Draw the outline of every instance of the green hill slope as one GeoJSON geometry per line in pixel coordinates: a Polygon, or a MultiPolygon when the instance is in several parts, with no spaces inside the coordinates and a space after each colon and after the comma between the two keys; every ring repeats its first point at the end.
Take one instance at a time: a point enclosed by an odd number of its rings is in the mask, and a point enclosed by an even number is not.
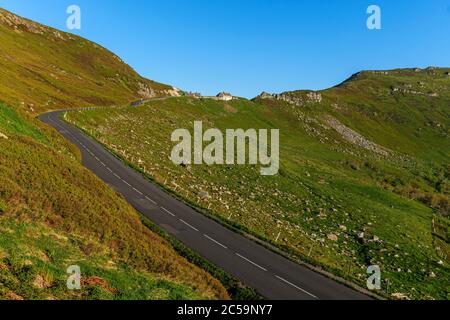
{"type": "Polygon", "coordinates": [[[142,78],[118,57],[112,53],[96,44],[77,36],[59,31],[19,17],[0,8],[0,37],[1,41],[0,60],[0,99],[12,106],[19,106],[28,112],[35,113],[56,109],[90,106],[107,106],[115,104],[128,103],[137,99],[164,95],[177,94],[172,87],[142,78]]]}
{"type": "Polygon", "coordinates": [[[126,202],[107,186],[79,164],[79,156],[72,146],[64,142],[58,135],[29,119],[24,118],[10,108],[0,103],[0,298],[29,299],[164,299],[227,298],[227,292],[220,283],[205,272],[182,259],[169,244],[143,226],[138,215],[126,202]],[[80,265],[83,285],[81,291],[71,291],[66,288],[67,275],[66,270],[70,265],[80,265]]]}
{"type": "Polygon", "coordinates": [[[242,229],[301,259],[320,266],[365,287],[367,265],[381,265],[384,295],[393,298],[448,299],[450,292],[448,194],[449,176],[448,131],[449,125],[448,92],[450,81],[445,68],[417,72],[408,70],[394,71],[384,74],[365,72],[338,87],[320,92],[300,91],[274,95],[265,94],[252,101],[240,99],[224,103],[208,99],[178,98],[149,102],[143,106],[84,111],[67,114],[66,118],[85,130],[154,180],[170,189],[190,203],[234,226],[242,229]],[[258,166],[176,166],[169,159],[174,144],[170,141],[172,131],[178,128],[192,129],[194,121],[203,120],[205,129],[210,128],[279,128],[281,169],[278,176],[261,177],[258,166]],[[411,91],[420,90],[407,84],[420,85],[421,93],[396,90],[404,84],[411,91]]]}
{"type": "Polygon", "coordinates": [[[209,274],[180,257],[170,244],[144,226],[138,214],[117,194],[81,165],[79,151],[55,132],[31,116],[39,112],[67,107],[102,106],[128,102],[142,97],[175,94],[170,87],[142,78],[110,52],[86,40],[26,20],[0,9],[0,102],[0,127],[0,299],[206,299],[229,298],[224,286],[209,274]],[[67,290],[67,267],[77,264],[81,269],[81,290],[67,290]]]}

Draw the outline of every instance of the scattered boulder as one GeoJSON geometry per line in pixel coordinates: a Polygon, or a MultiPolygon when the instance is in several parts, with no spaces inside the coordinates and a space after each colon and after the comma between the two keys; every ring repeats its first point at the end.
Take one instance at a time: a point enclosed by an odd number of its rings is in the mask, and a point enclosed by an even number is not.
{"type": "Polygon", "coordinates": [[[202,199],[208,199],[210,196],[208,192],[204,191],[200,191],[198,194],[198,196],[202,199]]]}
{"type": "Polygon", "coordinates": [[[400,300],[409,300],[408,296],[402,293],[393,293],[392,295],[395,299],[400,300]]]}
{"type": "Polygon", "coordinates": [[[336,241],[338,241],[338,236],[335,234],[329,234],[327,237],[328,239],[335,242],[336,241]]]}

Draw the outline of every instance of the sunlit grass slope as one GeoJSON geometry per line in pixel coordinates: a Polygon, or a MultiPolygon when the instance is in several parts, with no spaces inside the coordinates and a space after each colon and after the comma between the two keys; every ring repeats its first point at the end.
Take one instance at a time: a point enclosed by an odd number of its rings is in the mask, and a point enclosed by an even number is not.
{"type": "Polygon", "coordinates": [[[207,99],[177,98],[150,102],[140,107],[129,107],[68,113],[66,118],[79,126],[159,183],[164,185],[191,203],[228,223],[259,237],[302,259],[320,266],[365,287],[367,265],[381,265],[384,295],[394,298],[448,299],[450,293],[448,196],[449,106],[448,91],[450,80],[443,69],[418,71],[397,71],[393,74],[363,73],[341,86],[321,92],[320,97],[301,91],[286,94],[291,98],[260,97],[252,101],[240,99],[229,102],[220,102],[207,99]],[[194,121],[202,120],[205,128],[280,128],[281,164],[279,175],[272,177],[261,177],[258,166],[176,166],[169,160],[173,144],[170,140],[172,131],[178,128],[192,129],[194,121]],[[411,87],[414,83],[422,89],[411,87]]]}
{"type": "Polygon", "coordinates": [[[78,152],[55,133],[33,119],[22,116],[10,108],[0,103],[0,297],[6,298],[43,299],[49,298],[66,299],[76,298],[135,299],[158,299],[227,298],[227,293],[220,283],[205,272],[192,265],[178,255],[169,244],[143,226],[138,215],[125,201],[79,164],[78,152]],[[81,291],[71,291],[66,289],[66,269],[72,265],[80,265],[83,285],[81,291]]]}
{"type": "Polygon", "coordinates": [[[172,87],[154,82],[141,77],[118,57],[104,48],[83,38],[47,27],[17,16],[0,8],[0,99],[12,106],[19,106],[25,111],[35,114],[44,111],[57,109],[90,106],[107,106],[115,104],[126,103],[143,98],[161,95],[168,95],[172,87]]]}

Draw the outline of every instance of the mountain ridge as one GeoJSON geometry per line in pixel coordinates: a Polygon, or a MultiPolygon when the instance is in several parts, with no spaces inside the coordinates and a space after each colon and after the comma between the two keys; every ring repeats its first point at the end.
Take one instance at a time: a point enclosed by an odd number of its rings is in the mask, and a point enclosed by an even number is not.
{"type": "Polygon", "coordinates": [[[318,90],[308,89],[300,89],[283,91],[278,93],[270,93],[266,91],[262,91],[262,93],[249,100],[253,100],[259,98],[268,98],[285,94],[296,93],[318,93],[325,92],[334,88],[342,87],[351,82],[355,81],[362,80],[369,75],[399,75],[399,76],[423,74],[425,73],[429,75],[435,76],[439,76],[442,78],[450,77],[450,67],[437,67],[431,66],[426,68],[417,68],[413,67],[407,68],[385,69],[373,70],[362,70],[355,73],[343,81],[333,86],[323,89],[318,90]]]}

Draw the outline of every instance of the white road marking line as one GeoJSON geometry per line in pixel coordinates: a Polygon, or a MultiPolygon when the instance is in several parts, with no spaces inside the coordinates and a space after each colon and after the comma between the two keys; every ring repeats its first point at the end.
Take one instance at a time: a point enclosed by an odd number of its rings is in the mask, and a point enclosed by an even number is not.
{"type": "Polygon", "coordinates": [[[267,273],[268,270],[258,264],[243,256],[238,253],[236,253],[236,255],[248,262],[264,271],[266,271],[267,273]]]}
{"type": "Polygon", "coordinates": [[[185,221],[181,219],[180,220],[181,222],[189,227],[194,230],[198,232],[199,232],[199,230],[191,225],[185,221]]]}
{"type": "Polygon", "coordinates": [[[228,247],[227,247],[214,239],[209,236],[205,234],[204,235],[205,237],[211,241],[224,248],[224,249],[228,249],[228,247]]]}
{"type": "Polygon", "coordinates": [[[279,275],[275,275],[275,277],[289,285],[312,297],[316,299],[318,299],[318,297],[301,288],[294,284],[283,278],[278,276],[279,275]]]}
{"type": "Polygon", "coordinates": [[[108,167],[106,167],[107,170],[112,173],[113,171],[108,167]]]}
{"type": "Polygon", "coordinates": [[[156,202],[147,196],[144,197],[155,205],[158,204],[156,202]]]}
{"type": "MultiPolygon", "coordinates": [[[[130,185],[126,180],[122,179],[120,180],[128,186],[131,187],[131,183],[130,185]]],[[[133,189],[134,189],[134,188],[133,187],[133,189]]]]}
{"type": "Polygon", "coordinates": [[[133,187],[133,190],[139,194],[142,195],[144,194],[139,190],[133,187]]]}
{"type": "Polygon", "coordinates": [[[162,210],[174,217],[175,217],[175,214],[174,214],[168,210],[163,207],[161,207],[162,210]]]}
{"type": "Polygon", "coordinates": [[[117,178],[121,180],[121,177],[117,175],[117,174],[113,172],[113,175],[117,178]]]}

